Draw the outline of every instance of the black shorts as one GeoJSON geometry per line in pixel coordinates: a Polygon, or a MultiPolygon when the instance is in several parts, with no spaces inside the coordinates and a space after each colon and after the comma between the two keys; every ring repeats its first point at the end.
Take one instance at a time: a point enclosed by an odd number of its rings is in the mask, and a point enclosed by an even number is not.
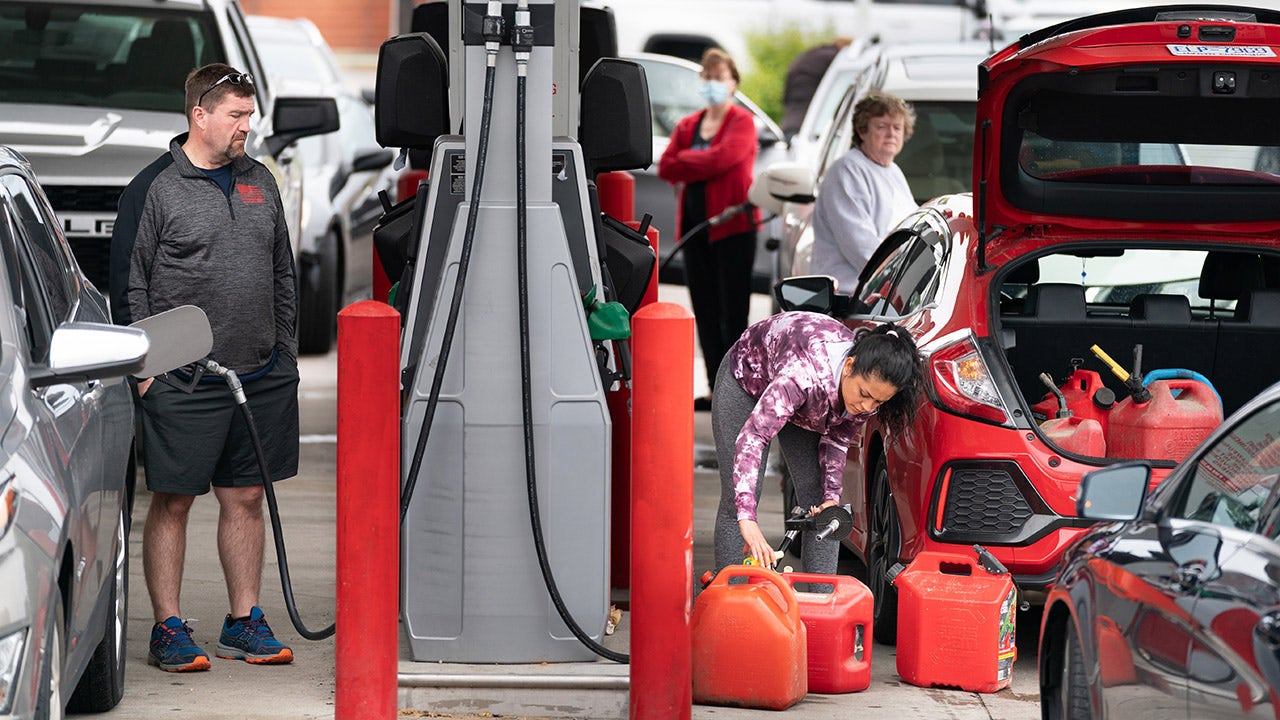
{"type": "MultiPolygon", "coordinates": [[[[211,488],[261,485],[261,471],[243,415],[225,382],[199,383],[191,394],[157,380],[140,400],[147,488],[154,492],[188,495],[206,494],[211,488]]],[[[266,459],[272,482],[297,475],[299,442],[298,370],[296,358],[279,352],[273,367],[264,375],[243,385],[266,459]]]]}

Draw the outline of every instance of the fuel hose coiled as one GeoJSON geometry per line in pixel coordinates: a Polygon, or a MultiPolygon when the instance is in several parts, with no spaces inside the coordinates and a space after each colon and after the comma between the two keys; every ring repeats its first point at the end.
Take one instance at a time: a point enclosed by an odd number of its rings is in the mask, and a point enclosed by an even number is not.
{"type": "Polygon", "coordinates": [[[529,338],[530,334],[529,310],[526,163],[526,90],[528,65],[534,39],[527,0],[518,0],[512,38],[517,71],[516,146],[517,236],[517,265],[519,296],[520,360],[522,387],[522,407],[526,473],[530,519],[536,553],[545,586],[561,619],[577,639],[590,650],[603,658],[620,663],[629,663],[629,656],[606,648],[587,635],[570,613],[559,591],[550,565],[542,531],[536,481],[532,405],[532,387],[529,338]]]}
{"type": "Polygon", "coordinates": [[[500,0],[489,0],[482,27],[486,51],[486,67],[475,173],[457,274],[440,350],[424,415],[422,428],[419,434],[401,498],[400,521],[402,525],[411,501],[421,467],[440,394],[461,307],[480,208],[480,197],[485,170],[492,114],[497,57],[502,39],[505,33],[500,0]]]}

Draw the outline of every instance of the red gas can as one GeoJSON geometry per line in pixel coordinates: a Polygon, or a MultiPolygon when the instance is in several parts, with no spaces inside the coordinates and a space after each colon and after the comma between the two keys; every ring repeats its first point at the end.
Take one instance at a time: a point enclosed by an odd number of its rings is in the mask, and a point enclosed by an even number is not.
{"type": "Polygon", "coordinates": [[[851,576],[798,573],[782,573],[782,578],[794,587],[796,583],[807,583],[812,591],[814,584],[831,585],[834,589],[828,593],[796,591],[800,616],[807,633],[808,688],[811,692],[832,694],[855,692],[868,689],[871,679],[871,660],[872,646],[870,629],[873,622],[873,595],[863,583],[851,576]]]}
{"type": "Polygon", "coordinates": [[[693,700],[697,703],[781,710],[798,702],[807,692],[806,630],[800,616],[797,594],[777,572],[759,567],[734,565],[724,568],[698,597],[694,607],[691,629],[692,641],[693,700]],[[740,577],[761,581],[729,585],[730,579],[740,577]]]}
{"type": "Polygon", "coordinates": [[[1177,378],[1155,381],[1146,386],[1150,394],[1150,402],[1138,404],[1130,397],[1122,399],[1112,411],[1106,434],[1107,457],[1181,461],[1223,421],[1221,404],[1214,390],[1200,380],[1177,378]]]}
{"type": "Polygon", "coordinates": [[[995,692],[1009,685],[1016,656],[1015,633],[1016,590],[1009,575],[989,573],[972,557],[960,554],[927,551],[919,554],[894,580],[898,593],[897,671],[906,682],[923,687],[954,687],[973,692],[995,692]]]}
{"type": "Polygon", "coordinates": [[[1064,452],[1093,457],[1106,457],[1106,445],[1103,427],[1097,420],[1073,415],[1066,418],[1054,418],[1046,421],[1040,425],[1040,430],[1050,441],[1064,452]]]}
{"type": "MultiPolygon", "coordinates": [[[[1075,417],[1097,420],[1105,432],[1109,413],[1116,400],[1114,392],[1108,389],[1097,371],[1076,368],[1072,374],[1059,388],[1065,398],[1067,407],[1075,417]]],[[[1032,406],[1032,412],[1053,420],[1059,409],[1059,402],[1056,395],[1051,392],[1045,395],[1043,399],[1032,406]]]]}

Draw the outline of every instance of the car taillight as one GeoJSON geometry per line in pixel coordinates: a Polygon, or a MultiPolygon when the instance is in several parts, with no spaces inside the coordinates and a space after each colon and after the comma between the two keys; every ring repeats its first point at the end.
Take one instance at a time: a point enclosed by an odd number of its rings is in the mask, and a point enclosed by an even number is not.
{"type": "Polygon", "coordinates": [[[942,408],[951,412],[998,424],[1007,424],[1010,419],[996,388],[989,369],[971,338],[965,338],[932,353],[929,360],[931,379],[937,400],[942,408]]]}

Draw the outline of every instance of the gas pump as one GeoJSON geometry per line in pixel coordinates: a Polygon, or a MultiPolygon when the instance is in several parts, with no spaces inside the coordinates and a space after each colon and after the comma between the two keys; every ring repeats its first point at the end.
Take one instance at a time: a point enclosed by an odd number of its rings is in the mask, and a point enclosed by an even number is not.
{"type": "Polygon", "coordinates": [[[415,661],[519,663],[589,660],[600,648],[609,607],[609,516],[610,420],[604,395],[608,383],[588,328],[582,297],[593,287],[611,290],[590,176],[595,172],[646,166],[652,155],[647,90],[640,66],[613,58],[597,61],[579,89],[579,9],[577,0],[448,1],[448,58],[426,32],[392,38],[380,52],[376,106],[380,144],[431,152],[430,185],[415,215],[401,292],[407,292],[402,345],[402,615],[415,661]],[[457,129],[443,103],[447,81],[448,108],[463,110],[457,129]]]}

